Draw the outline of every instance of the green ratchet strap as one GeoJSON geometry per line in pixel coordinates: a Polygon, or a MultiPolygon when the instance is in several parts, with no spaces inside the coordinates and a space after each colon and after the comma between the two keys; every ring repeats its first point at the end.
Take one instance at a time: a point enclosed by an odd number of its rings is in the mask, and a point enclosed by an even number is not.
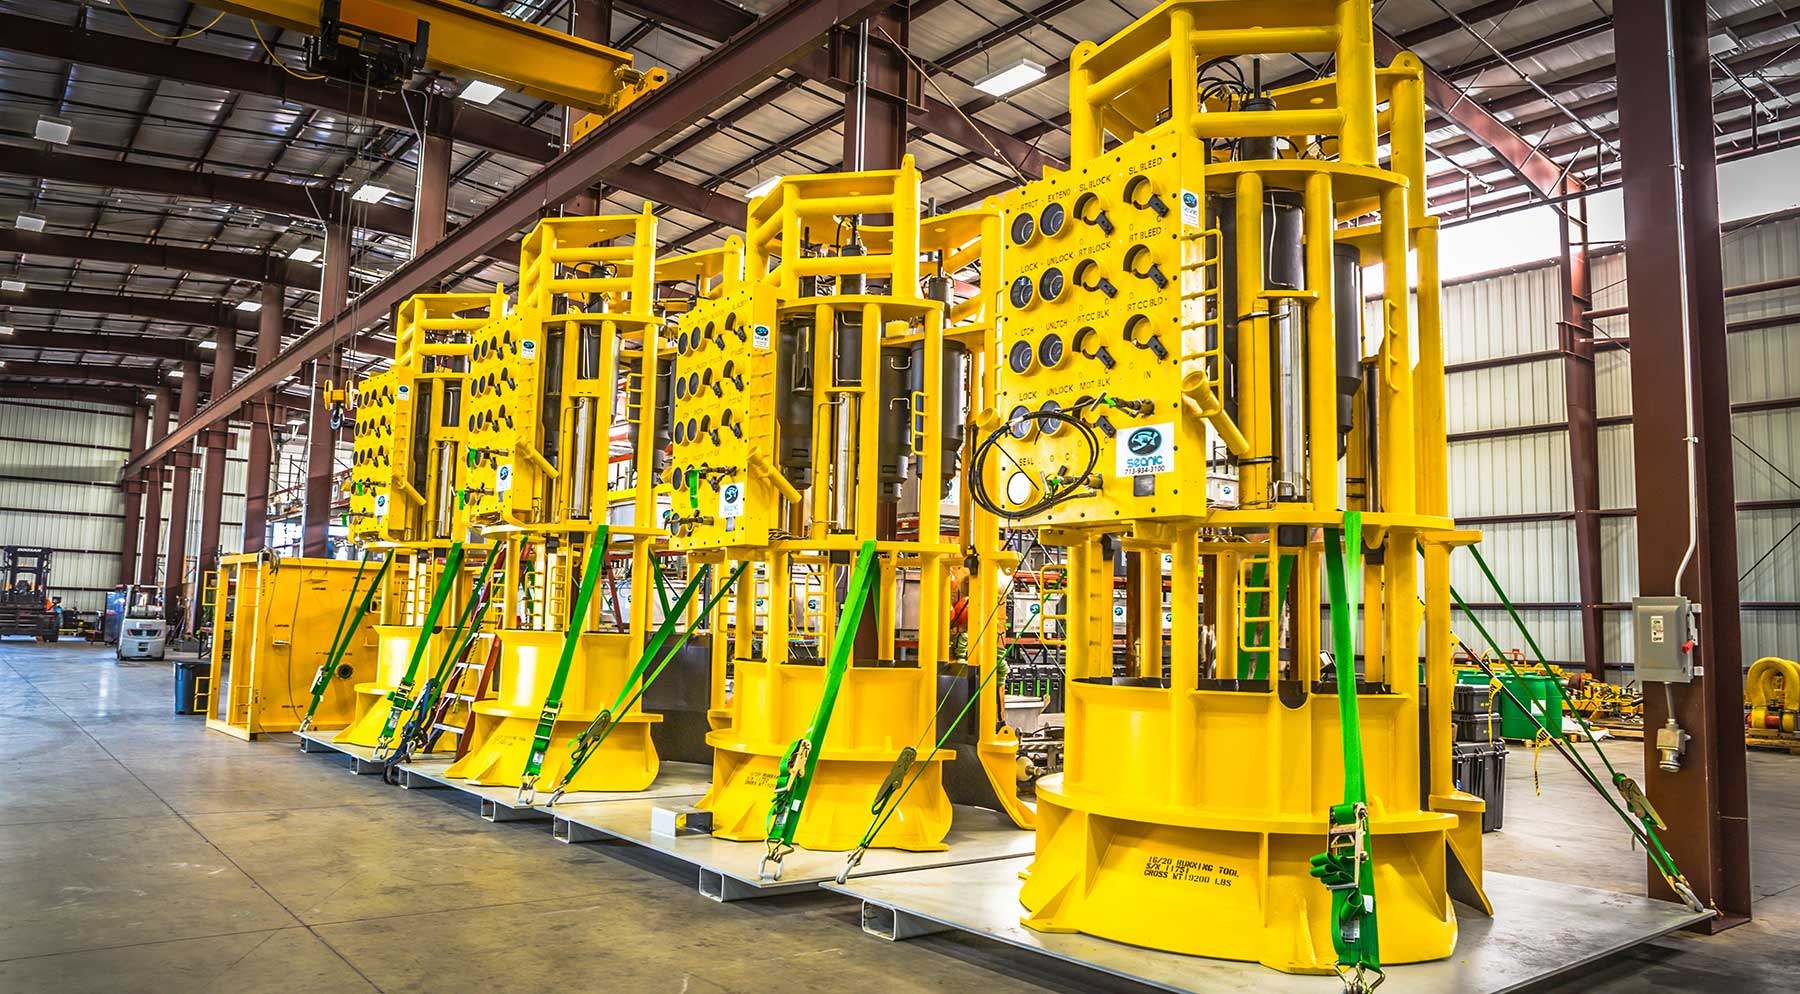
{"type": "Polygon", "coordinates": [[[427,738],[432,713],[444,689],[455,661],[466,657],[481,629],[489,601],[487,594],[491,573],[504,554],[504,546],[496,546],[490,553],[470,590],[470,595],[459,615],[438,666],[424,684],[401,734],[394,762],[404,761],[427,738]]]}
{"type": "MultiPolygon", "coordinates": [[[[1267,594],[1255,594],[1248,598],[1247,611],[1260,616],[1266,611],[1272,620],[1258,625],[1262,630],[1262,638],[1259,644],[1241,646],[1238,654],[1256,656],[1256,661],[1248,670],[1247,679],[1259,680],[1269,679],[1276,650],[1275,633],[1278,629],[1281,607],[1285,602],[1297,556],[1291,553],[1280,554],[1273,604],[1266,604],[1267,594]]],[[[1251,567],[1249,581],[1252,586],[1261,586],[1266,583],[1268,564],[1259,562],[1251,567]]]]}
{"type": "Polygon", "coordinates": [[[310,692],[310,703],[297,731],[304,732],[310,728],[317,709],[349,646],[381,585],[393,559],[391,550],[386,556],[352,617],[350,610],[356,598],[362,575],[367,565],[369,553],[365,550],[341,617],[338,628],[326,660],[316,673],[310,692]]]}
{"type": "Polygon", "coordinates": [[[783,859],[794,847],[793,842],[841,685],[849,664],[860,620],[873,586],[876,542],[865,540],[858,551],[835,632],[820,701],[807,731],[789,747],[782,759],[772,798],[767,835],[767,850],[759,868],[759,879],[780,879],[783,859]]]}
{"type": "MultiPolygon", "coordinates": [[[[702,568],[680,593],[673,612],[667,612],[610,708],[601,711],[574,741],[569,766],[555,786],[548,803],[553,806],[616,725],[614,716],[628,714],[670,663],[696,634],[691,626],[664,652],[663,647],[673,634],[675,624],[685,613],[695,591],[703,586],[712,569],[709,563],[702,568]]],[[[706,619],[727,595],[750,564],[746,559],[738,565],[719,589],[710,593],[699,610],[697,618],[706,619]]]]}
{"type": "Polygon", "coordinates": [[[530,806],[535,798],[536,784],[549,748],[555,721],[562,705],[562,696],[579,641],[582,635],[592,598],[601,576],[606,555],[610,527],[604,523],[598,526],[585,553],[586,560],[574,607],[567,624],[558,665],[553,675],[533,738],[516,797],[518,806],[530,806]]]}
{"type": "Polygon", "coordinates": [[[399,685],[386,696],[390,708],[375,746],[373,757],[376,762],[384,762],[390,749],[390,744],[401,718],[412,709],[415,703],[411,698],[414,682],[448,595],[456,585],[464,556],[464,545],[457,541],[451,547],[448,553],[421,629],[415,641],[408,667],[399,685]]]}
{"type": "MultiPolygon", "coordinates": [[[[936,723],[948,701],[953,688],[948,688],[939,698],[931,719],[914,744],[903,748],[878,789],[871,805],[871,824],[847,858],[836,879],[839,884],[845,883],[887,823],[899,809],[900,803],[930,767],[930,759],[944,747],[968,713],[980,700],[991,684],[1005,681],[1008,646],[998,643],[995,647],[995,664],[987,676],[982,679],[956,716],[938,736],[926,761],[913,769],[920,749],[929,735],[939,727],[936,723]]],[[[1018,574],[1016,570],[998,595],[981,628],[970,640],[971,645],[984,641],[1004,606],[1010,604],[1010,597],[1018,582],[1018,574]]],[[[1038,536],[1034,533],[1030,542],[1017,561],[1023,564],[1038,547],[1038,536]]],[[[1026,627],[1036,624],[1041,635],[1045,615],[1038,611],[1026,627]]]]}
{"type": "Polygon", "coordinates": [[[1379,986],[1384,978],[1379,959],[1378,932],[1363,753],[1357,693],[1353,626],[1358,613],[1351,580],[1360,579],[1362,564],[1361,512],[1347,511],[1343,530],[1327,528],[1324,535],[1326,573],[1331,609],[1332,636],[1345,776],[1344,802],[1328,809],[1327,852],[1311,857],[1311,872],[1332,894],[1332,939],[1337,955],[1337,971],[1349,994],[1365,994],[1379,986]]]}
{"type": "MultiPolygon", "coordinates": [[[[1640,786],[1632,778],[1616,769],[1602,749],[1588,722],[1579,711],[1568,707],[1565,699],[1563,713],[1573,715],[1591,747],[1600,758],[1623,804],[1607,789],[1604,781],[1564,739],[1561,729],[1549,730],[1540,718],[1483,659],[1464,644],[1460,647],[1494,684],[1613,809],[1644,848],[1663,879],[1690,909],[1700,913],[1707,910],[1658,836],[1658,829],[1666,827],[1640,786]]],[[[1546,676],[1551,674],[1545,656],[1484,558],[1474,546],[1468,547],[1484,575],[1501,600],[1502,605],[1534,653],[1546,676]]],[[[1453,585],[1449,591],[1460,611],[1471,623],[1514,681],[1523,676],[1453,585]]],[[[1562,696],[1560,682],[1551,680],[1552,693],[1562,696]]]]}

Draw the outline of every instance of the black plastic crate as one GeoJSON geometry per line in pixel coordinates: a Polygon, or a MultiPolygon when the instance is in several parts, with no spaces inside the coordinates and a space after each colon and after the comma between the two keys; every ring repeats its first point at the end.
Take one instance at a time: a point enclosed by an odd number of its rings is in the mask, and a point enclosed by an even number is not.
{"type": "Polygon", "coordinates": [[[1501,723],[1498,714],[1489,712],[1454,714],[1452,718],[1454,729],[1454,741],[1458,743],[1485,743],[1497,741],[1501,738],[1501,723]]]}
{"type": "Polygon", "coordinates": [[[1485,799],[1486,807],[1482,822],[1483,833],[1496,831],[1503,828],[1505,788],[1505,768],[1506,748],[1503,742],[1459,743],[1452,746],[1453,778],[1458,789],[1485,799]]]}

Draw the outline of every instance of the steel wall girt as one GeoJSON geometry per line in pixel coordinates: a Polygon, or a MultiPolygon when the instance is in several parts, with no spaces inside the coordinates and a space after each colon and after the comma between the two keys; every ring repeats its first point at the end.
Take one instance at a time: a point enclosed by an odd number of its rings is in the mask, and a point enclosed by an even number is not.
{"type": "MultiPolygon", "coordinates": [[[[85,386],[70,384],[25,383],[6,377],[7,370],[0,370],[0,404],[12,400],[38,400],[106,404],[142,410],[142,394],[139,390],[114,386],[85,386]]],[[[133,435],[133,445],[142,444],[144,434],[141,430],[133,435]]]]}
{"type": "Polygon", "coordinates": [[[356,323],[387,312],[412,295],[528,226],[548,207],[563,203],[732,99],[745,88],[784,69],[816,47],[832,28],[862,19],[887,5],[887,0],[793,0],[761,18],[654,93],[617,114],[587,138],[427,251],[421,253],[359,298],[353,310],[339,313],[299,338],[268,364],[238,383],[226,397],[200,411],[196,417],[126,465],[125,473],[136,472],[240,406],[249,398],[290,376],[309,360],[326,353],[358,330],[356,323]]]}
{"type": "Polygon", "coordinates": [[[309,287],[317,283],[318,272],[316,267],[260,253],[178,246],[152,242],[141,242],[25,231],[17,228],[0,228],[0,252],[13,252],[69,259],[110,262],[216,275],[256,282],[273,281],[287,286],[309,287]]]}
{"type": "Polygon", "coordinates": [[[320,185],[294,184],[137,163],[127,163],[94,156],[50,152],[14,146],[0,146],[0,172],[47,180],[168,195],[243,206],[330,222],[346,212],[358,227],[408,238],[411,234],[411,211],[405,208],[382,204],[349,204],[348,194],[320,185]]]}
{"type": "MultiPolygon", "coordinates": [[[[168,45],[103,32],[67,27],[15,14],[0,15],[0,48],[34,55],[237,92],[251,93],[412,131],[422,125],[428,133],[541,164],[555,159],[561,145],[555,136],[454,99],[407,91],[356,93],[353,100],[349,86],[328,80],[307,80],[284,72],[279,67],[183,48],[179,59],[171,58],[168,45]]],[[[646,168],[625,165],[608,178],[618,188],[725,224],[742,225],[746,203],[646,168]]]]}
{"type": "MultiPolygon", "coordinates": [[[[1742,661],[1732,440],[1707,4],[1704,0],[1626,0],[1617,6],[1616,41],[1624,183],[1639,590],[1642,595],[1685,594],[1701,609],[1694,663],[1705,671],[1687,684],[1669,687],[1679,725],[1692,736],[1677,773],[1661,771],[1655,733],[1671,715],[1660,688],[1645,688],[1645,788],[1669,826],[1664,840],[1701,900],[1723,913],[1695,927],[1712,932],[1746,921],[1751,913],[1749,817],[1745,762],[1742,661]]],[[[1671,889],[1652,871],[1650,896],[1673,900],[1671,889]]]]}
{"type": "Polygon", "coordinates": [[[152,388],[163,386],[161,375],[157,369],[149,367],[128,367],[91,364],[8,361],[3,371],[8,378],[70,380],[152,388]]]}

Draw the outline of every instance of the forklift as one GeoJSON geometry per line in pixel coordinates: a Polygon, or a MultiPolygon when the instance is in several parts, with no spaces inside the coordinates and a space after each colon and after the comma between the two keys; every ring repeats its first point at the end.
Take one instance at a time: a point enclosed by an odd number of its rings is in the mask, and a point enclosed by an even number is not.
{"type": "Polygon", "coordinates": [[[51,549],[14,546],[0,547],[0,638],[14,635],[34,638],[41,642],[55,642],[59,637],[61,625],[61,599],[50,595],[48,585],[52,555],[51,549]]]}

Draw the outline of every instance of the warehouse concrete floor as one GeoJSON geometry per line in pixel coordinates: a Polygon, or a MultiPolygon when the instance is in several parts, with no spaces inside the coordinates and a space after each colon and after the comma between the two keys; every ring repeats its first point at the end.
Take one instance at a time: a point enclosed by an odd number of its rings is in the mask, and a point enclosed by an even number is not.
{"type": "MultiPolygon", "coordinates": [[[[308,994],[348,992],[540,991],[797,992],[832,991],[1120,991],[1138,988],[981,941],[948,934],[890,945],[861,934],[855,904],[821,893],[723,905],[699,897],[689,869],[652,860],[629,845],[554,845],[543,823],[487,824],[445,792],[412,793],[348,775],[340,763],[298,753],[289,736],[252,744],[203,731],[199,718],[173,718],[168,664],[119,664],[102,648],[0,643],[0,992],[308,994]]],[[[1800,756],[1751,754],[1757,921],[1713,938],[1672,935],[1549,988],[1557,992],[1792,991],[1800,968],[1800,756]]],[[[1489,866],[1500,870],[1628,891],[1642,887],[1643,861],[1625,848],[1625,833],[1552,753],[1542,756],[1541,796],[1533,796],[1531,753],[1516,749],[1510,759],[1507,828],[1489,838],[1489,866]]],[[[1639,745],[1619,743],[1613,754],[1636,767],[1639,745]]]]}

